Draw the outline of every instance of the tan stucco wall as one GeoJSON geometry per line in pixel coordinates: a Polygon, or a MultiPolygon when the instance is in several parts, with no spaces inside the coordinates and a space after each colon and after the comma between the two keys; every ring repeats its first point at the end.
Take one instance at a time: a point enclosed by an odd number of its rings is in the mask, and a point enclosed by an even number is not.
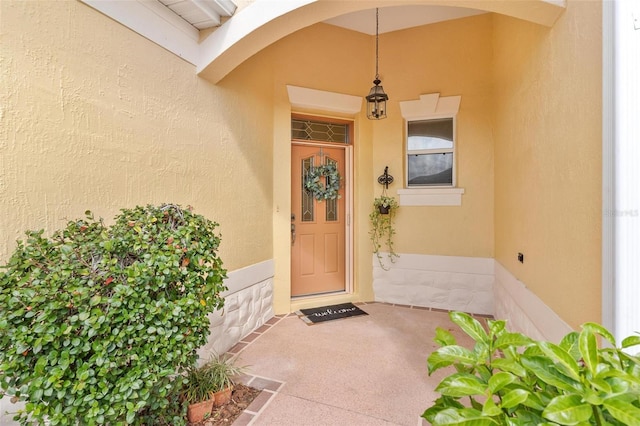
{"type": "Polygon", "coordinates": [[[494,70],[495,198],[496,259],[573,327],[578,327],[584,321],[601,321],[601,69],[601,1],[569,1],[565,12],[551,29],[501,16],[494,16],[494,70]],[[524,253],[524,264],[517,262],[517,252],[524,253]]]}
{"type": "Polygon", "coordinates": [[[457,137],[457,186],[465,189],[461,206],[400,207],[396,220],[395,251],[401,253],[480,257],[493,257],[493,143],[491,131],[492,90],[491,61],[492,14],[478,16],[385,34],[380,37],[380,70],[384,88],[390,97],[388,118],[373,124],[374,132],[373,182],[376,196],[383,190],[376,180],[387,165],[395,180],[388,193],[395,196],[396,190],[405,186],[404,165],[404,138],[405,126],[398,102],[418,99],[421,94],[438,93],[442,96],[462,96],[456,125],[457,137]]]}
{"type": "Polygon", "coordinates": [[[221,255],[227,268],[231,270],[272,258],[271,206],[272,194],[272,146],[269,136],[273,127],[271,85],[263,82],[271,78],[267,67],[253,59],[245,63],[217,87],[197,77],[193,66],[78,1],[36,2],[0,1],[0,80],[0,261],[5,261],[25,229],[45,229],[49,232],[63,227],[67,221],[82,216],[87,208],[108,221],[122,208],[140,204],[170,202],[193,206],[196,212],[220,223],[222,235],[221,255]]]}
{"type": "MultiPolygon", "coordinates": [[[[223,260],[230,270],[276,258],[275,305],[277,313],[287,312],[291,306],[289,289],[290,161],[289,119],[291,111],[285,84],[361,96],[367,93],[374,75],[374,37],[323,24],[311,26],[280,40],[242,64],[215,86],[196,76],[194,67],[77,1],[45,2],[0,1],[0,109],[0,261],[5,260],[25,229],[57,229],[89,209],[109,220],[122,207],[167,201],[193,205],[198,212],[221,223],[223,260]]],[[[511,18],[490,14],[380,35],[380,74],[389,97],[389,119],[377,123],[356,115],[354,210],[355,292],[349,299],[373,299],[368,216],[371,201],[381,188],[375,181],[387,164],[396,181],[389,190],[392,195],[403,183],[403,124],[398,103],[429,93],[462,96],[458,122],[458,184],[465,189],[461,207],[402,207],[397,218],[396,251],[404,253],[494,257],[572,325],[600,318],[600,2],[570,1],[566,11],[552,29],[511,18]],[[525,253],[525,264],[516,263],[517,252],[525,253]]]]}
{"type": "MultiPolygon", "coordinates": [[[[462,207],[402,207],[397,217],[396,250],[403,253],[493,257],[493,143],[491,137],[491,14],[385,34],[380,36],[380,69],[384,87],[391,98],[388,104],[390,118],[380,121],[369,121],[362,113],[355,115],[355,186],[354,247],[355,251],[354,294],[344,299],[373,301],[371,258],[368,217],[373,199],[382,189],[376,180],[387,164],[396,180],[389,188],[390,195],[403,186],[404,121],[400,113],[399,101],[418,99],[420,94],[439,92],[444,96],[462,95],[462,105],[458,116],[459,170],[459,185],[465,188],[462,207]]],[[[299,303],[291,305],[289,289],[289,264],[281,261],[288,258],[290,223],[290,171],[280,166],[290,160],[290,139],[289,122],[291,109],[286,90],[286,84],[359,96],[368,93],[375,72],[374,37],[324,24],[318,24],[288,36],[257,55],[267,57],[276,65],[274,84],[275,111],[274,198],[275,202],[274,233],[274,253],[276,257],[276,312],[287,312],[290,306],[304,306],[299,303]]],[[[306,303],[318,305],[319,301],[315,299],[306,303]]]]}
{"type": "Polygon", "coordinates": [[[309,110],[292,108],[285,85],[298,86],[357,96],[361,96],[369,90],[367,79],[362,79],[363,67],[369,63],[371,40],[369,36],[324,24],[317,24],[286,37],[259,54],[269,58],[276,68],[274,80],[275,125],[274,142],[274,252],[276,259],[274,306],[276,314],[312,305],[318,306],[324,303],[339,303],[346,300],[361,301],[373,301],[370,241],[368,237],[368,207],[373,195],[371,181],[372,125],[362,113],[351,116],[334,112],[309,110]],[[354,216],[350,219],[353,229],[355,263],[353,293],[341,296],[333,296],[292,302],[290,296],[290,253],[291,175],[290,170],[291,144],[290,120],[292,111],[354,120],[355,140],[353,145],[354,187],[354,216]]]}

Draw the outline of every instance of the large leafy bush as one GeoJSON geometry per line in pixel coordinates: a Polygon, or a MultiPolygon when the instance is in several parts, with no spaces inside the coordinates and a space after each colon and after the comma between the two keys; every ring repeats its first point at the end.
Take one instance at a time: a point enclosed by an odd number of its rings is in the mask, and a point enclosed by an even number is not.
{"type": "Polygon", "coordinates": [[[87,212],[86,218],[69,222],[65,228],[46,239],[42,232],[27,232],[27,241],[19,241],[13,255],[0,273],[0,381],[5,393],[26,401],[26,408],[15,417],[23,424],[47,422],[52,425],[71,424],[179,424],[184,422],[182,408],[176,400],[177,389],[183,382],[172,378],[195,364],[198,348],[206,343],[209,332],[208,314],[223,307],[224,280],[226,273],[217,254],[220,238],[216,231],[217,224],[176,205],[161,205],[122,210],[110,228],[87,212]]]}
{"type": "Polygon", "coordinates": [[[522,334],[509,332],[505,328],[505,321],[487,321],[487,330],[476,320],[464,313],[455,312],[450,314],[450,319],[476,342],[472,350],[458,345],[449,331],[437,328],[436,341],[442,346],[428,357],[429,374],[444,367],[453,366],[456,372],[444,378],[435,389],[442,395],[422,416],[434,425],[581,425],[640,425],[640,358],[629,354],[622,350],[640,344],[640,336],[629,336],[621,342],[621,348],[616,348],[615,339],[607,329],[595,323],[584,323],[581,331],[570,333],[558,344],[534,340],[522,334]],[[612,346],[602,349],[597,346],[598,337],[604,339],[612,346]]]}

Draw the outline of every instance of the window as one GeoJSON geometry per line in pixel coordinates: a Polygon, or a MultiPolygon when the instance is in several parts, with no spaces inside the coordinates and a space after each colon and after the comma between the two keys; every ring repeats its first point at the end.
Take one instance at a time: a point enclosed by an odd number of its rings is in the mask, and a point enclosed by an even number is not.
{"type": "Polygon", "coordinates": [[[464,189],[456,186],[456,120],[462,96],[440,97],[439,93],[421,94],[419,99],[400,101],[400,108],[406,123],[406,136],[405,187],[397,190],[400,206],[461,206],[464,189]]]}
{"type": "Polygon", "coordinates": [[[291,127],[292,139],[299,140],[309,140],[325,142],[349,143],[349,126],[345,123],[334,123],[295,118],[291,119],[291,127]]]}
{"type": "Polygon", "coordinates": [[[455,187],[455,121],[453,117],[419,120],[407,120],[406,175],[407,188],[440,186],[441,187],[455,187]]]}

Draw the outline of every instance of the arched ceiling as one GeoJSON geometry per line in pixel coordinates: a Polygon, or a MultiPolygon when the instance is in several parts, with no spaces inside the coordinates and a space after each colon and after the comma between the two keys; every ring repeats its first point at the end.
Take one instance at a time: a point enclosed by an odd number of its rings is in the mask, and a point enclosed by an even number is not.
{"type": "Polygon", "coordinates": [[[410,0],[378,1],[290,0],[284,1],[256,0],[233,16],[200,44],[197,71],[200,76],[214,83],[218,82],[236,67],[256,53],[284,37],[310,25],[325,21],[332,23],[332,19],[346,14],[355,13],[370,9],[394,6],[447,6],[503,14],[546,26],[552,26],[565,8],[564,0],[499,1],[491,0],[410,0]]]}
{"type": "Polygon", "coordinates": [[[216,84],[236,67],[256,53],[277,41],[303,28],[322,22],[370,34],[374,33],[373,9],[381,7],[380,33],[486,12],[494,12],[551,27],[566,7],[564,0],[253,0],[236,13],[236,0],[130,0],[124,1],[80,0],[196,66],[198,75],[216,84]],[[206,29],[222,21],[221,17],[229,17],[227,21],[202,40],[204,34],[199,30],[206,29]]]}

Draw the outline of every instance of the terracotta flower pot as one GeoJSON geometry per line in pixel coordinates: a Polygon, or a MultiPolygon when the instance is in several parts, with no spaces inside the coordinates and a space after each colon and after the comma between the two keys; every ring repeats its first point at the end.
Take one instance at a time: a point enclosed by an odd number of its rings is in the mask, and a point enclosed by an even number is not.
{"type": "Polygon", "coordinates": [[[223,390],[217,392],[213,394],[213,399],[215,400],[214,405],[214,406],[218,407],[226,404],[230,402],[232,393],[232,386],[229,387],[223,390]]]}
{"type": "Polygon", "coordinates": [[[208,415],[210,415],[215,402],[215,398],[213,396],[209,399],[201,402],[188,405],[187,415],[189,422],[193,423],[200,422],[208,415]]]}

